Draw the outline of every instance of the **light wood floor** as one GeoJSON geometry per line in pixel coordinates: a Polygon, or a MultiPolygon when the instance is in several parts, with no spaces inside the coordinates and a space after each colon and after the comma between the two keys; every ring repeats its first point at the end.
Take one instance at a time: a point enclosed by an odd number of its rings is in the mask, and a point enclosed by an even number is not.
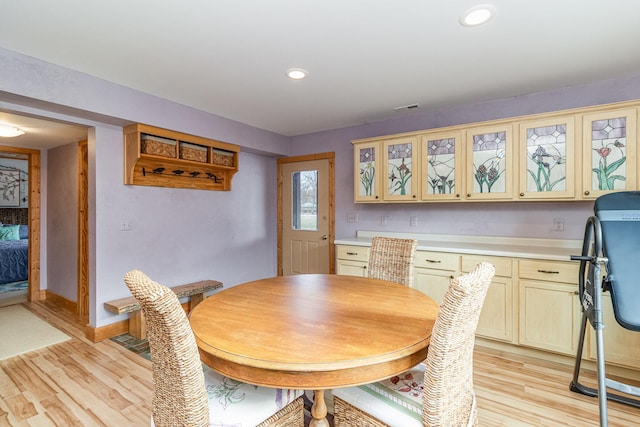
{"type": "MultiPolygon", "coordinates": [[[[72,315],[47,302],[23,303],[23,305],[72,337],[69,341],[45,349],[9,359],[0,362],[0,426],[148,426],[151,412],[152,383],[150,362],[139,356],[108,340],[95,344],[84,338],[83,327],[72,315]]],[[[475,358],[475,382],[478,401],[480,426],[599,426],[597,400],[570,392],[568,386],[572,373],[571,366],[477,347],[475,358]]],[[[640,409],[609,402],[609,426],[640,426],[640,409]]]]}

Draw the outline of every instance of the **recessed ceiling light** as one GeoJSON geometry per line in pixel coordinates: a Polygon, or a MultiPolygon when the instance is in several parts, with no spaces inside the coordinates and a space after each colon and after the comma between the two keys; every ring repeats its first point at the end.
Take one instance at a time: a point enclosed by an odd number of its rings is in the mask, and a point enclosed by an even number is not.
{"type": "Polygon", "coordinates": [[[0,137],[14,137],[19,136],[25,134],[25,131],[15,127],[7,125],[0,125],[0,137]]]}
{"type": "Polygon", "coordinates": [[[483,5],[478,5],[468,10],[460,17],[459,22],[464,26],[477,26],[485,23],[492,19],[495,15],[496,11],[494,5],[485,4],[481,4],[483,5]]]}
{"type": "Polygon", "coordinates": [[[299,68],[291,68],[286,71],[286,76],[290,78],[295,80],[299,80],[303,79],[307,77],[308,73],[306,70],[299,68]]]}

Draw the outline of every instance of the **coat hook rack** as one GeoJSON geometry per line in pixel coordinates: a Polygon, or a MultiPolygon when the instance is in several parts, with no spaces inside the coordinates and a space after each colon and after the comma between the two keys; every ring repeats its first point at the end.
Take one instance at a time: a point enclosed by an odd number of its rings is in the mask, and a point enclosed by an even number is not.
{"type": "MultiPolygon", "coordinates": [[[[166,169],[165,167],[158,167],[151,170],[151,173],[158,175],[172,176],[187,176],[191,178],[198,179],[208,179],[212,180],[217,184],[223,183],[224,179],[219,177],[214,174],[210,172],[206,172],[204,176],[202,176],[202,172],[198,171],[193,171],[189,172],[185,175],[185,171],[180,169],[176,169],[169,172],[170,173],[165,173],[166,169]]],[[[147,173],[146,168],[142,167],[142,175],[146,177],[147,173]]]]}

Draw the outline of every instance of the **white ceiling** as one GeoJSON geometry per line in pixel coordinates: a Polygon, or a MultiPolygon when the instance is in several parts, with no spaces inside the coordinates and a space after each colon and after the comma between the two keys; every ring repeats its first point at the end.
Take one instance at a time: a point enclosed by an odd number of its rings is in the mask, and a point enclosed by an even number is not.
{"type": "Polygon", "coordinates": [[[88,1],[84,0],[3,0],[0,46],[260,128],[290,136],[360,124],[399,116],[394,107],[418,103],[422,109],[502,98],[605,79],[640,73],[640,0],[487,0],[497,8],[497,16],[483,27],[462,27],[457,20],[466,9],[486,1],[454,0],[135,0],[88,1]],[[293,66],[309,70],[309,77],[302,81],[287,80],[283,72],[293,66]]]}

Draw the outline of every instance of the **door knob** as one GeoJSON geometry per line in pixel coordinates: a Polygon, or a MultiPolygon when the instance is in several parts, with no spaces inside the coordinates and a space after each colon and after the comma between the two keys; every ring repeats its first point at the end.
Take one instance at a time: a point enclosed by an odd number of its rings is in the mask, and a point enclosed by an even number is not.
{"type": "Polygon", "coordinates": [[[326,235],[322,235],[321,238],[323,240],[327,240],[328,238],[329,237],[325,234],[326,235]]]}

